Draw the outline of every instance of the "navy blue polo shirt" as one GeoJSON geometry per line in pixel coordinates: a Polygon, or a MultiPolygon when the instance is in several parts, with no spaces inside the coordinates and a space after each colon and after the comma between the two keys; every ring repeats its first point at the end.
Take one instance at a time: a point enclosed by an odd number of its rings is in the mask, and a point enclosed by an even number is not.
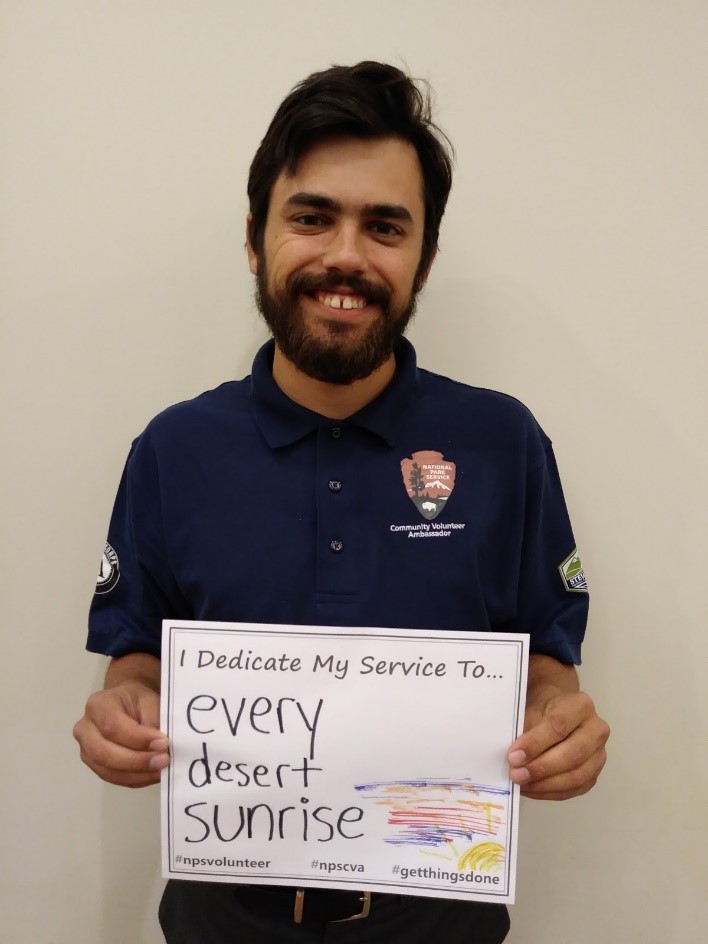
{"type": "Polygon", "coordinates": [[[298,624],[525,632],[531,634],[531,651],[549,654],[566,663],[579,662],[587,612],[587,589],[575,546],[550,442],[527,409],[512,397],[465,385],[418,368],[413,347],[405,340],[398,346],[395,378],[374,402],[344,421],[329,420],[292,402],[272,379],[273,342],[257,353],[250,378],[225,384],[159,414],[133,444],[119,488],[89,622],[88,649],[114,656],[142,650],[159,656],[162,618],[298,624]]]}

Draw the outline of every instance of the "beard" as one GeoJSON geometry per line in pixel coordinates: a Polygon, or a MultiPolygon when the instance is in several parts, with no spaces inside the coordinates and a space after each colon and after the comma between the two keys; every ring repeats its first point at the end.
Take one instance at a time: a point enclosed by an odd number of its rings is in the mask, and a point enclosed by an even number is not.
{"type": "Polygon", "coordinates": [[[268,276],[265,261],[260,258],[256,278],[255,302],[280,350],[301,372],[313,379],[334,385],[347,385],[367,377],[390,357],[416,311],[417,291],[412,291],[402,306],[394,307],[391,291],[385,287],[356,276],[349,277],[333,274],[317,276],[301,272],[292,273],[282,289],[271,292],[268,287],[268,276]],[[299,300],[303,293],[332,292],[345,286],[356,294],[367,297],[367,303],[378,304],[381,316],[362,333],[358,325],[339,321],[323,321],[323,332],[317,336],[307,328],[299,300]]]}

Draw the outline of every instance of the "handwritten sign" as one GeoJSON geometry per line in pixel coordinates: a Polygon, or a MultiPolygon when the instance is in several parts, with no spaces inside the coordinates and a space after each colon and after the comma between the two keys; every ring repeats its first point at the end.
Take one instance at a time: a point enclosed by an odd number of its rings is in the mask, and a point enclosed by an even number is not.
{"type": "Polygon", "coordinates": [[[162,779],[163,875],[173,878],[312,887],[360,888],[389,893],[513,902],[519,793],[508,777],[506,751],[523,726],[528,636],[509,634],[164,621],[163,626],[162,726],[171,740],[171,761],[162,779]]]}

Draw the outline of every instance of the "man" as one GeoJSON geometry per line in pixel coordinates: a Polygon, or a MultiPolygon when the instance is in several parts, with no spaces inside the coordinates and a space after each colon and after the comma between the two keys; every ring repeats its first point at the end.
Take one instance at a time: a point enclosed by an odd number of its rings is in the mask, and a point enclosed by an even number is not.
{"type": "MultiPolygon", "coordinates": [[[[247,249],[259,307],[275,339],[258,352],[250,378],[225,385],[159,415],[133,445],[116,502],[90,622],[89,648],[111,656],[104,690],[93,695],[75,729],[83,760],[105,781],[135,787],[157,782],[168,761],[168,744],[159,729],[160,623],[164,617],[276,623],[518,631],[532,634],[525,732],[509,749],[510,776],[530,798],[565,799],[590,790],[604,764],[608,727],[579,688],[576,671],[588,597],[548,440],[523,405],[503,395],[468,387],[418,369],[413,349],[402,336],[436,254],[439,229],[451,184],[451,161],[444,139],[431,120],[429,103],[410,79],[392,66],[366,62],[315,73],[294,89],[279,108],[250,168],[247,249]],[[410,540],[411,524],[437,516],[444,507],[445,519],[465,524],[434,540],[410,540]],[[452,484],[425,482],[423,459],[443,470],[452,484]]],[[[169,881],[159,913],[168,944],[345,940],[411,944],[422,940],[501,942],[508,932],[507,910],[497,905],[374,894],[369,917],[345,922],[361,910],[357,893],[307,889],[302,922],[294,921],[296,889],[169,881]]]]}

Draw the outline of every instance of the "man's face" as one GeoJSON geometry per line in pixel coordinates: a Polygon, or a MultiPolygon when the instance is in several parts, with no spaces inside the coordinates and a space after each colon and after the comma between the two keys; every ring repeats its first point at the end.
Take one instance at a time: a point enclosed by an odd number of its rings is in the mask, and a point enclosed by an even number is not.
{"type": "Polygon", "coordinates": [[[293,176],[281,173],[272,187],[262,252],[258,256],[249,244],[249,264],[257,279],[257,303],[282,353],[304,374],[327,383],[348,384],[367,376],[386,361],[413,314],[416,294],[425,279],[417,275],[422,247],[424,221],[423,183],[415,148],[398,138],[365,140],[339,136],[319,142],[304,153],[293,176]]]}

